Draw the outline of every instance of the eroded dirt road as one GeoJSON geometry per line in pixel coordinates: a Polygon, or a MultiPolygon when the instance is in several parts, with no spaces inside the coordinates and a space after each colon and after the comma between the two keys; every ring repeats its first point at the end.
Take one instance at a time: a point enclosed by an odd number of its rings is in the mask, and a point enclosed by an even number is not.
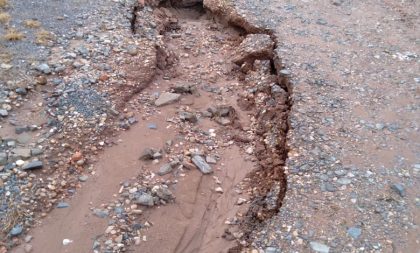
{"type": "MultiPolygon", "coordinates": [[[[48,54],[30,65],[28,74],[35,74],[34,83],[2,80],[2,106],[1,187],[2,251],[23,252],[238,252],[417,252],[419,247],[419,178],[418,92],[419,78],[418,2],[322,0],[318,1],[259,1],[235,0],[173,1],[106,1],[102,8],[80,16],[77,27],[66,36],[50,41],[38,49],[48,54]]],[[[8,58],[1,66],[9,80],[20,64],[8,58]]],[[[2,24],[1,33],[23,24],[18,19],[2,24]]],[[[0,6],[2,11],[16,13],[21,5],[0,6]]],[[[6,42],[7,49],[23,47],[28,43],[6,42]]],[[[45,22],[50,25],[52,17],[48,17],[45,22]]]]}

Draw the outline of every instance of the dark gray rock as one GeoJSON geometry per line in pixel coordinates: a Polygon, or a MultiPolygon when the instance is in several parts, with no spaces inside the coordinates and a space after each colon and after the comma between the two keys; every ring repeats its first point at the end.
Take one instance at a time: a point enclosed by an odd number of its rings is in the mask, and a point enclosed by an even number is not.
{"type": "Polygon", "coordinates": [[[395,183],[397,184],[393,184],[391,187],[392,189],[402,197],[405,197],[405,189],[404,185],[403,185],[399,183],[395,183]]]}
{"type": "Polygon", "coordinates": [[[203,174],[208,174],[213,172],[212,168],[210,166],[202,157],[198,155],[194,155],[192,158],[192,161],[198,168],[203,174]]]}
{"type": "Polygon", "coordinates": [[[18,87],[20,88],[16,88],[15,92],[20,95],[26,95],[27,93],[27,89],[23,87],[18,87]]]}
{"type": "Polygon", "coordinates": [[[27,126],[20,126],[15,128],[15,133],[18,134],[19,134],[29,131],[29,127],[27,126]]]}
{"type": "Polygon", "coordinates": [[[31,149],[31,155],[34,156],[40,155],[43,154],[43,150],[39,148],[35,148],[31,149]]]}
{"type": "Polygon", "coordinates": [[[192,123],[196,123],[198,120],[196,115],[190,112],[186,112],[182,111],[184,112],[179,112],[179,118],[183,121],[187,121],[192,123]]]}
{"type": "Polygon", "coordinates": [[[174,93],[187,94],[191,94],[195,92],[196,90],[196,86],[191,84],[178,84],[171,88],[174,93]]]}
{"type": "Polygon", "coordinates": [[[41,161],[34,161],[29,163],[25,165],[24,165],[22,169],[25,170],[29,170],[42,169],[43,167],[43,162],[41,161]]]}

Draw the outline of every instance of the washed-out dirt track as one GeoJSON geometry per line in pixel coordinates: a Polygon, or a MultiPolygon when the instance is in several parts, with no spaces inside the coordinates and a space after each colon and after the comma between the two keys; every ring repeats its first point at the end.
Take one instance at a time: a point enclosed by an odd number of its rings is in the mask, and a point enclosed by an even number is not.
{"type": "MultiPolygon", "coordinates": [[[[97,173],[69,202],[70,207],[65,209],[54,209],[33,232],[33,252],[118,252],[126,250],[137,252],[216,252],[239,251],[242,246],[247,246],[247,235],[258,227],[259,223],[277,212],[282,203],[286,188],[286,180],[283,169],[287,151],[286,147],[287,119],[290,107],[288,73],[281,72],[281,61],[273,56],[274,43],[269,35],[260,35],[270,43],[269,50],[237,57],[247,37],[245,30],[231,27],[197,5],[191,8],[156,7],[159,15],[173,23],[162,34],[165,45],[158,57],[159,64],[164,66],[147,86],[136,90],[139,94],[130,96],[133,101],[143,94],[160,94],[171,90],[174,86],[192,84],[196,90],[182,95],[180,101],[158,108],[157,113],[145,121],[141,120],[128,131],[119,136],[119,144],[107,149],[99,155],[95,166],[97,173]],[[143,208],[143,214],[138,217],[139,222],[152,224],[149,228],[140,230],[139,235],[143,241],[134,245],[133,238],[124,237],[124,247],[110,246],[106,242],[107,236],[104,232],[110,224],[108,218],[99,218],[92,213],[92,208],[105,207],[116,198],[122,183],[145,171],[157,173],[167,157],[174,154],[183,155],[193,148],[218,157],[217,163],[212,165],[214,173],[206,176],[198,170],[179,169],[163,176],[160,180],[169,186],[176,199],[171,203],[165,205],[143,208]],[[159,163],[139,160],[139,156],[145,148],[163,148],[169,139],[173,142],[172,148],[159,163]],[[234,115],[227,122],[218,125],[216,117],[204,117],[206,110],[220,105],[232,107],[234,115]],[[200,115],[197,123],[174,123],[173,119],[183,110],[200,115]],[[203,132],[215,133],[215,148],[209,148],[206,142],[196,140],[193,134],[203,132]],[[234,218],[242,222],[240,226],[231,226],[225,222],[234,218]],[[254,89],[253,96],[245,96],[244,89],[254,89]],[[63,246],[62,239],[69,239],[73,242],[63,246]],[[150,129],[149,123],[155,124],[158,129],[150,129]],[[94,241],[102,245],[93,248],[94,241]],[[238,204],[240,198],[248,201],[238,204]]],[[[136,18],[131,20],[134,32],[142,27],[136,27],[136,18]]],[[[18,247],[14,252],[22,252],[24,247],[18,247]]],[[[135,6],[134,13],[143,8],[135,6]]]]}

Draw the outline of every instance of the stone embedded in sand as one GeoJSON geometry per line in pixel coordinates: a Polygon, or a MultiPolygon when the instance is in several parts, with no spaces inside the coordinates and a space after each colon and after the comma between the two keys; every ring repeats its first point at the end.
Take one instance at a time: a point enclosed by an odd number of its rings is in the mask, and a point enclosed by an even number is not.
{"type": "Polygon", "coordinates": [[[72,162],[76,162],[82,159],[83,157],[82,153],[78,151],[76,152],[72,155],[71,160],[72,162]]]}
{"type": "Polygon", "coordinates": [[[153,160],[154,158],[154,154],[157,152],[150,148],[145,148],[140,156],[139,160],[153,160]]]}
{"type": "Polygon", "coordinates": [[[7,164],[8,160],[8,156],[6,152],[1,152],[0,155],[0,166],[5,165],[7,164]]]}
{"type": "Polygon", "coordinates": [[[244,62],[249,61],[256,59],[268,59],[272,58],[275,42],[271,39],[269,35],[265,34],[249,34],[242,42],[239,46],[234,57],[232,61],[241,66],[244,62]]]}
{"type": "Polygon", "coordinates": [[[196,115],[190,112],[182,111],[180,112],[179,113],[179,118],[183,121],[187,121],[192,123],[196,123],[198,120],[196,115]]]}
{"type": "Polygon", "coordinates": [[[0,109],[0,116],[5,117],[9,116],[8,115],[8,111],[4,109],[0,109]]]}
{"type": "Polygon", "coordinates": [[[206,155],[206,162],[210,164],[216,164],[217,162],[216,158],[213,156],[208,155],[207,157],[206,155]]]}
{"type": "Polygon", "coordinates": [[[12,236],[17,236],[21,234],[23,230],[23,226],[20,224],[19,224],[15,226],[11,229],[10,234],[12,236]]]}
{"type": "Polygon", "coordinates": [[[153,196],[151,194],[147,193],[142,193],[135,201],[136,204],[138,204],[146,206],[153,206],[154,204],[153,196]]]}
{"type": "Polygon", "coordinates": [[[158,106],[162,106],[170,104],[175,102],[179,100],[181,95],[176,93],[164,92],[159,97],[155,102],[155,105],[158,106]]]}
{"type": "Polygon", "coordinates": [[[198,168],[203,174],[209,174],[213,172],[212,168],[210,166],[202,157],[198,155],[194,155],[192,158],[192,161],[198,168]]]}
{"type": "Polygon", "coordinates": [[[161,176],[165,175],[169,173],[173,170],[173,166],[169,163],[162,165],[159,170],[157,174],[161,176]]]}
{"type": "Polygon", "coordinates": [[[195,92],[196,90],[196,86],[191,84],[176,84],[173,88],[172,86],[172,90],[174,93],[183,94],[191,94],[195,92]]]}
{"type": "Polygon", "coordinates": [[[12,151],[16,157],[19,157],[23,159],[27,159],[31,157],[31,151],[30,149],[22,148],[17,148],[13,150],[12,151]]]}
{"type": "Polygon", "coordinates": [[[168,201],[174,199],[173,193],[169,190],[167,186],[163,185],[155,185],[152,189],[152,193],[156,196],[165,201],[168,201]]]}
{"type": "Polygon", "coordinates": [[[34,161],[29,163],[22,167],[24,168],[21,169],[25,170],[29,170],[42,169],[43,165],[43,162],[41,161],[34,161]]]}
{"type": "Polygon", "coordinates": [[[309,244],[313,251],[314,250],[315,252],[324,253],[329,253],[330,247],[322,243],[317,242],[315,241],[311,241],[310,244],[309,244]]]}

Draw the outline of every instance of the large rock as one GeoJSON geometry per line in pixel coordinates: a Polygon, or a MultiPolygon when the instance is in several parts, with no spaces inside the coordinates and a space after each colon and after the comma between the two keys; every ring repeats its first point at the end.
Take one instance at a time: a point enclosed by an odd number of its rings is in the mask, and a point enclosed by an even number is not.
{"type": "Polygon", "coordinates": [[[194,155],[192,158],[192,161],[198,168],[203,174],[208,174],[213,172],[213,170],[210,166],[202,157],[198,155],[194,155]]]}
{"type": "Polygon", "coordinates": [[[31,157],[31,151],[30,149],[22,148],[17,148],[11,151],[14,153],[15,158],[27,159],[31,157]]]}
{"type": "Polygon", "coordinates": [[[175,102],[179,100],[181,95],[176,93],[164,92],[159,97],[155,102],[155,105],[158,106],[162,106],[170,104],[175,102]]]}
{"type": "Polygon", "coordinates": [[[256,59],[271,59],[273,56],[273,52],[275,43],[274,42],[269,35],[265,34],[249,34],[242,42],[239,46],[234,57],[232,61],[237,64],[240,65],[247,61],[252,61],[256,59]]]}

